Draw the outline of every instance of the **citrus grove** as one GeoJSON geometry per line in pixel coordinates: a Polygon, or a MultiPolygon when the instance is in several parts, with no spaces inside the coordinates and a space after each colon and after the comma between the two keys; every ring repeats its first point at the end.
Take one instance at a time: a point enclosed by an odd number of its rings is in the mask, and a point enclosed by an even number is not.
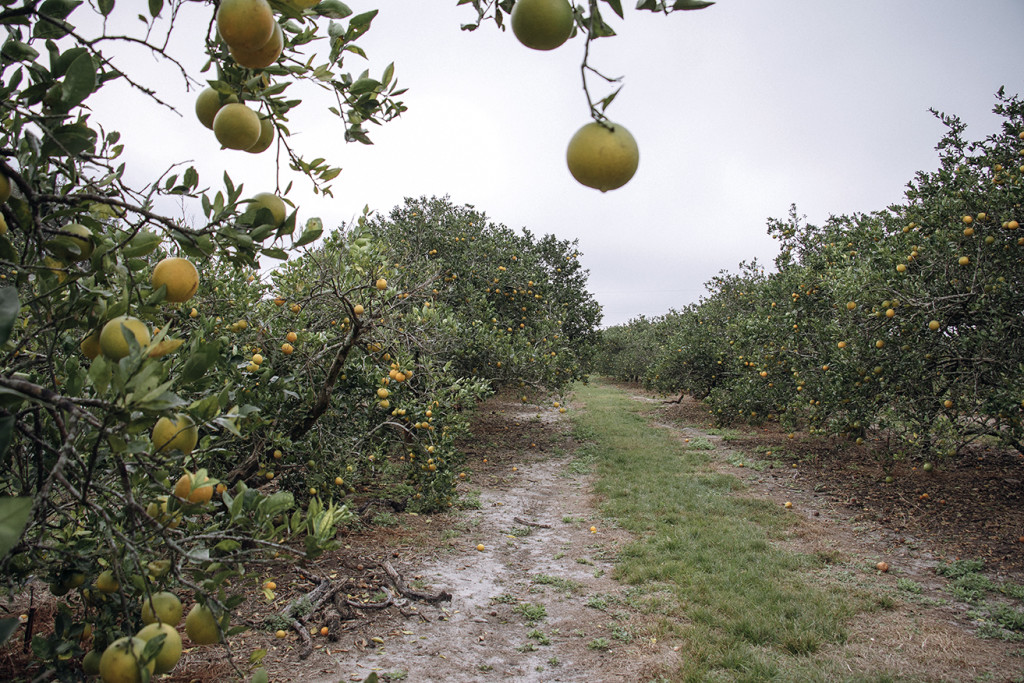
{"type": "Polygon", "coordinates": [[[737,273],[722,273],[707,284],[709,292],[700,302],[654,319],[641,318],[605,331],[599,366],[605,372],[668,392],[686,392],[703,401],[719,423],[779,421],[789,429],[844,436],[857,443],[879,440],[886,470],[899,458],[922,464],[925,470],[956,458],[974,440],[989,439],[1024,453],[1024,317],[1024,296],[1019,285],[1024,277],[1024,238],[1020,229],[1024,196],[1024,102],[1000,91],[993,111],[1003,120],[999,133],[971,142],[958,118],[937,114],[948,130],[939,143],[939,168],[918,174],[909,184],[902,203],[872,213],[833,217],[821,227],[804,223],[794,209],[787,220],[770,220],[767,231],[782,244],[773,273],[756,263],[743,263],[737,273]]]}
{"type": "MultiPolygon", "coordinates": [[[[98,673],[105,681],[141,681],[174,669],[183,647],[223,643],[242,628],[231,612],[252,590],[270,590],[252,571],[266,558],[312,558],[335,546],[338,529],[353,520],[356,501],[383,496],[410,510],[429,512],[453,506],[463,457],[453,445],[467,430],[469,408],[496,389],[508,388],[524,399],[562,390],[588,373],[600,318],[575,243],[498,226],[481,212],[440,197],[411,199],[385,215],[367,211],[349,224],[329,228],[301,211],[302,192],[330,196],[341,169],[294,141],[288,115],[298,107],[322,107],[346,141],[368,144],[370,126],[385,124],[406,111],[392,65],[375,74],[351,71],[348,61],[365,56],[358,42],[372,27],[376,10],[355,13],[339,0],[149,0],[144,8],[113,0],[14,0],[0,3],[0,21],[8,31],[0,53],[0,394],[0,572],[5,600],[19,600],[42,586],[57,603],[53,620],[0,618],[0,645],[22,631],[37,675],[67,681],[98,673]],[[305,185],[247,189],[228,176],[204,179],[187,161],[150,180],[137,180],[143,150],[131,149],[88,105],[104,88],[119,88],[151,107],[168,107],[168,92],[189,92],[197,142],[280,173],[287,168],[305,185]],[[181,12],[204,12],[206,70],[190,74],[166,47],[181,12]],[[142,83],[111,46],[128,41],[180,72],[179,82],[142,83]],[[120,32],[122,14],[134,22],[135,33],[120,32]]],[[[602,117],[614,94],[589,107],[599,129],[566,155],[573,176],[603,191],[625,184],[636,170],[639,151],[626,130],[602,117]]],[[[556,7],[557,37],[545,36],[542,49],[584,31],[587,41],[612,34],[593,2],[589,9],[556,7]]],[[[525,2],[514,24],[519,38],[549,30],[528,13],[546,3],[525,2]]],[[[492,19],[500,27],[515,2],[473,3],[480,22],[492,19]]],[[[664,3],[644,2],[643,10],[669,13],[664,3]]],[[[619,2],[605,2],[621,17],[619,2]]]]}

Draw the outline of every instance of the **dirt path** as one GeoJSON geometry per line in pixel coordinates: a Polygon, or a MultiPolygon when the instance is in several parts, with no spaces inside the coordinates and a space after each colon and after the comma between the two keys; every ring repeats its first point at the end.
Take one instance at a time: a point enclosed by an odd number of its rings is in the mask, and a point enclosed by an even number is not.
{"type": "Polygon", "coordinates": [[[265,662],[272,679],[329,683],[364,680],[372,671],[385,680],[469,682],[484,680],[612,682],[642,680],[644,672],[672,660],[673,650],[644,636],[639,612],[631,606],[628,589],[610,578],[617,549],[629,537],[602,521],[589,490],[590,467],[578,458],[567,415],[545,408],[541,413],[511,404],[492,402],[483,411],[494,419],[477,420],[476,441],[489,444],[473,456],[471,495],[478,490],[480,506],[434,522],[426,537],[391,561],[406,577],[429,591],[445,590],[454,596],[449,604],[412,604],[380,614],[363,614],[368,620],[333,644],[322,640],[309,660],[296,663],[297,639],[269,643],[265,662]]]}

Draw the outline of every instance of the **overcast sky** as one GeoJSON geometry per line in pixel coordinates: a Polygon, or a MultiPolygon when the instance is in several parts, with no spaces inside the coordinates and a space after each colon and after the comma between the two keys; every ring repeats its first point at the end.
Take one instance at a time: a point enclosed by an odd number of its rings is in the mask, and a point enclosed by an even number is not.
{"type": "MultiPolygon", "coordinates": [[[[313,196],[307,183],[297,182],[289,197],[300,206],[300,220],[319,215],[330,228],[355,217],[365,205],[384,213],[408,196],[445,195],[484,211],[497,223],[579,241],[591,289],[604,309],[604,325],[619,324],[639,315],[654,316],[699,300],[709,277],[755,257],[769,266],[778,249],[765,232],[766,218],[785,216],[791,202],[815,224],[834,214],[877,210],[899,201],[912,174],[938,165],[934,147],[943,131],[929,107],[962,117],[972,140],[996,131],[993,94],[1002,85],[1011,93],[1024,93],[1020,40],[1024,27],[1024,0],[862,0],[842,3],[819,0],[721,0],[709,9],[663,16],[627,9],[625,22],[602,12],[619,35],[592,44],[591,65],[611,76],[624,76],[625,87],[607,113],[630,130],[640,146],[640,170],[627,186],[604,194],[577,184],[564,165],[568,138],[589,119],[579,71],[585,41],[580,36],[552,52],[532,51],[490,23],[471,33],[458,28],[476,15],[453,0],[346,0],[356,13],[380,7],[372,30],[360,41],[370,60],[350,57],[349,69],[378,75],[393,60],[409,111],[398,120],[371,131],[376,145],[345,144],[341,125],[323,110],[330,104],[316,89],[288,91],[307,100],[292,121],[293,143],[309,157],[323,156],[344,168],[330,200],[313,196]]],[[[155,174],[176,161],[193,160],[207,184],[216,187],[224,169],[250,193],[275,189],[273,157],[223,150],[191,114],[195,92],[186,92],[181,78],[141,54],[133,63],[151,71],[161,96],[180,104],[184,117],[157,110],[143,98],[122,88],[106,87],[96,114],[125,134],[133,173],[155,174]]],[[[186,13],[171,48],[201,80],[202,41],[211,8],[186,13]]],[[[135,9],[118,2],[121,15],[134,16],[135,9]]],[[[593,80],[592,92],[606,94],[606,86],[593,80]]]]}

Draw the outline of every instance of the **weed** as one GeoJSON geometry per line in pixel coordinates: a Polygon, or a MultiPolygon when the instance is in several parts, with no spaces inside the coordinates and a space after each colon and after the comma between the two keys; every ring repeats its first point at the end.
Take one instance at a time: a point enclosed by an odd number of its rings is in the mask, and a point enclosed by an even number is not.
{"type": "Polygon", "coordinates": [[[532,581],[537,584],[550,585],[563,592],[568,593],[574,593],[579,592],[583,588],[582,584],[574,580],[544,574],[534,575],[532,581]]]}
{"type": "Polygon", "coordinates": [[[554,668],[560,666],[560,661],[556,656],[552,656],[547,662],[550,667],[554,668]]]}
{"type": "Polygon", "coordinates": [[[704,437],[692,437],[686,445],[687,448],[697,450],[713,450],[715,447],[711,441],[704,437]]]}
{"type": "Polygon", "coordinates": [[[587,607],[603,611],[607,609],[608,604],[605,598],[599,595],[594,595],[589,598],[585,604],[587,607]]]}
{"type": "Polygon", "coordinates": [[[634,635],[629,628],[617,624],[612,626],[611,633],[612,638],[628,644],[633,641],[634,635]]]}
{"type": "Polygon", "coordinates": [[[588,649],[597,650],[606,650],[610,648],[610,643],[607,638],[599,637],[592,640],[587,644],[588,649]]]}
{"type": "Polygon", "coordinates": [[[991,616],[993,620],[1006,630],[1018,633],[1024,633],[1024,613],[1009,606],[1004,604],[997,604],[991,610],[991,616]]]}
{"type": "Polygon", "coordinates": [[[389,682],[398,681],[404,680],[408,678],[408,671],[404,670],[398,670],[383,674],[382,676],[385,680],[389,682]]]}
{"type": "Polygon", "coordinates": [[[999,585],[997,590],[1001,593],[1009,597],[1015,598],[1019,600],[1024,600],[1024,585],[1016,584],[1007,582],[999,585]]]}
{"type": "Polygon", "coordinates": [[[515,537],[525,537],[531,535],[533,531],[532,527],[525,526],[523,527],[514,527],[506,533],[507,535],[515,537]]]}
{"type": "Polygon", "coordinates": [[[954,580],[949,586],[949,591],[956,599],[973,604],[981,603],[987,593],[996,589],[994,582],[985,575],[976,573],[964,573],[954,580]]]}
{"type": "Polygon", "coordinates": [[[901,577],[896,579],[896,587],[901,590],[910,593],[920,595],[923,591],[923,587],[917,582],[908,578],[901,577]]]}
{"type": "Polygon", "coordinates": [[[484,673],[486,673],[490,672],[494,670],[494,667],[490,665],[486,664],[482,664],[478,666],[478,670],[484,673]]]}
{"type": "Polygon", "coordinates": [[[391,527],[398,526],[400,523],[399,519],[390,511],[382,511],[373,516],[371,523],[375,526],[384,527],[391,527]]]}
{"type": "Polygon", "coordinates": [[[578,525],[582,524],[585,520],[581,517],[569,516],[564,516],[561,521],[566,524],[578,525]]]}
{"type": "Polygon", "coordinates": [[[545,606],[541,604],[533,603],[519,603],[513,610],[525,618],[528,624],[533,624],[546,618],[547,614],[545,606]]]}
{"type": "Polygon", "coordinates": [[[984,567],[984,560],[978,559],[970,559],[966,560],[957,560],[951,563],[942,563],[937,566],[935,570],[937,574],[953,579],[957,579],[965,575],[979,573],[984,567]]]}
{"type": "Polygon", "coordinates": [[[523,653],[535,651],[538,649],[537,644],[528,641],[523,643],[516,648],[519,652],[523,653]]]}
{"type": "Polygon", "coordinates": [[[500,604],[516,604],[520,601],[517,597],[508,593],[504,593],[490,599],[493,605],[495,603],[500,604]]]}
{"type": "Polygon", "coordinates": [[[551,644],[550,638],[538,629],[533,629],[527,633],[527,637],[536,640],[540,646],[541,645],[546,646],[551,644]]]}
{"type": "Polygon", "coordinates": [[[589,559],[584,557],[580,557],[575,560],[578,564],[588,565],[593,566],[594,562],[589,559]]]}
{"type": "Polygon", "coordinates": [[[466,493],[458,499],[457,506],[459,510],[476,510],[482,508],[481,494],[480,491],[471,491],[466,493]]]}

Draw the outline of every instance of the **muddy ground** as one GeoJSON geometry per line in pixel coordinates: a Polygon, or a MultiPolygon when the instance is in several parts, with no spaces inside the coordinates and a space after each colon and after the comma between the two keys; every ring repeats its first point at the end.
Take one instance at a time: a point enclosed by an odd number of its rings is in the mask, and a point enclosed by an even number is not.
{"type": "MultiPolygon", "coordinates": [[[[286,565],[259,571],[279,584],[272,602],[257,594],[241,607],[252,630],[232,638],[232,650],[243,671],[250,652],[266,649],[262,662],[273,681],[331,682],[364,680],[372,671],[386,681],[647,681],[674,669],[675,645],[653,639],[647,626],[656,615],[645,614],[632,589],[611,579],[616,553],[632,540],[602,516],[590,489],[590,469],[571,435],[570,414],[586,407],[569,401],[569,412],[495,397],[477,411],[472,442],[464,444],[470,478],[460,485],[466,509],[430,516],[370,508],[364,525],[346,534],[343,547],[299,571],[286,565]],[[276,616],[287,604],[313,591],[320,580],[345,584],[337,599],[308,619],[309,643],[287,624],[284,638],[275,637],[276,616]],[[385,576],[391,567],[420,599],[401,596],[385,576]],[[443,591],[451,598],[432,601],[443,591]]],[[[984,451],[930,473],[899,467],[889,485],[870,449],[762,428],[724,431],[710,427],[700,406],[688,400],[676,405],[627,387],[656,425],[675,430],[680,439],[704,439],[712,444],[716,467],[748,483],[741,495],[763,497],[790,508],[800,520],[786,544],[794,550],[830,557],[835,580],[890,596],[892,608],[852,625],[849,641],[816,655],[835,659],[851,672],[883,671],[912,680],[1024,680],[1024,643],[977,637],[979,625],[969,606],[952,600],[936,567],[955,558],[983,558],[995,580],[1024,582],[1024,511],[1020,505],[1024,460],[1015,454],[984,451]],[[901,580],[921,587],[912,596],[898,587],[901,580]],[[874,569],[879,560],[891,565],[887,574],[874,569]]],[[[209,681],[234,677],[220,649],[205,647],[187,650],[169,682],[209,681]]]]}

